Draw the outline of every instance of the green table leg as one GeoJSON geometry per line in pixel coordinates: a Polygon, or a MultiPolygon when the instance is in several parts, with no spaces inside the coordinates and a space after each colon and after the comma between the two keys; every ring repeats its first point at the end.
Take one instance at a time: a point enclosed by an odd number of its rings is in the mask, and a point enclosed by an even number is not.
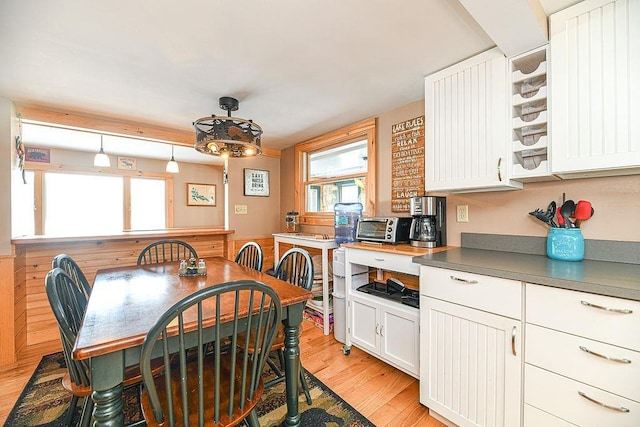
{"type": "Polygon", "coordinates": [[[123,393],[124,364],[122,352],[116,352],[100,356],[92,359],[92,382],[93,392],[92,397],[95,403],[93,415],[94,417],[94,427],[112,427],[124,425],[124,415],[123,410],[124,406],[122,397],[123,393]]]}
{"type": "Polygon", "coordinates": [[[300,416],[298,406],[300,357],[299,340],[299,333],[304,303],[300,303],[292,306],[286,307],[287,314],[286,318],[283,322],[285,327],[284,350],[284,355],[286,382],[287,413],[284,424],[286,427],[300,426],[300,416]]]}

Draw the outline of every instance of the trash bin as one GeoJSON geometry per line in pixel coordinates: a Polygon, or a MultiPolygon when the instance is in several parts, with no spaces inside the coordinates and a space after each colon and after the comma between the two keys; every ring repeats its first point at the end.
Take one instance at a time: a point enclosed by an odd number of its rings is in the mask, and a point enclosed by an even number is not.
{"type": "Polygon", "coordinates": [[[339,342],[344,344],[346,341],[346,312],[345,295],[334,292],[333,294],[333,318],[334,322],[333,326],[334,338],[339,342]]]}

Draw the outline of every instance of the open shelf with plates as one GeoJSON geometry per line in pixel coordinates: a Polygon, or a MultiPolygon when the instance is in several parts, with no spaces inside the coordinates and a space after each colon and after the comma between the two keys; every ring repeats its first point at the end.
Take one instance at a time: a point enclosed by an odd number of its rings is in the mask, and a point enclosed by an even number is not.
{"type": "Polygon", "coordinates": [[[549,149],[548,120],[548,92],[547,69],[548,47],[544,46],[509,59],[509,67],[511,79],[512,174],[513,179],[523,181],[531,181],[552,178],[548,155],[549,149]]]}

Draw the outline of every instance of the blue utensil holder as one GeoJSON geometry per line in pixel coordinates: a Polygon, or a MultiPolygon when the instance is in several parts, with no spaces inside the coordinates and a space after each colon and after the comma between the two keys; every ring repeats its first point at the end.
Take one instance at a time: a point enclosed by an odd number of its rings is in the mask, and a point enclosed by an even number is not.
{"type": "Polygon", "coordinates": [[[584,257],[584,238],[580,228],[559,228],[555,227],[550,229],[547,238],[547,256],[552,259],[567,261],[581,261],[584,257]]]}

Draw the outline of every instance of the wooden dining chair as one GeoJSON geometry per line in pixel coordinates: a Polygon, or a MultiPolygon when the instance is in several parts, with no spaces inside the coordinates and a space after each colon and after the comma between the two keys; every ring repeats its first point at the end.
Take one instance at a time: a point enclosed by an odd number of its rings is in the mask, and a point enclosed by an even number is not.
{"type": "Polygon", "coordinates": [[[142,250],[137,260],[137,265],[154,264],[172,262],[182,260],[187,260],[191,258],[198,258],[196,250],[189,244],[180,240],[170,239],[168,240],[160,240],[149,245],[142,250]]]}
{"type": "Polygon", "coordinates": [[[76,283],[83,291],[87,299],[89,298],[92,288],[89,282],[79,266],[72,257],[66,254],[59,254],[52,259],[52,268],[62,268],[76,283]]]}
{"type": "MultiPolygon", "coordinates": [[[[311,291],[314,280],[314,267],[312,259],[308,251],[300,248],[291,248],[282,256],[275,268],[273,275],[277,278],[303,288],[307,290],[311,291]]],[[[278,360],[280,365],[279,369],[271,360],[267,362],[276,375],[276,379],[269,381],[264,386],[268,388],[285,380],[284,369],[284,326],[280,324],[272,349],[278,360]]],[[[311,406],[312,402],[306,378],[306,371],[300,362],[300,379],[307,403],[311,406]]]]}
{"type": "MultiPolygon", "coordinates": [[[[67,371],[62,380],[63,388],[72,394],[72,397],[65,421],[66,426],[75,426],[73,419],[78,400],[85,398],[78,426],[89,426],[92,416],[93,408],[90,365],[88,360],[75,360],[72,356],[72,350],[85,313],[88,301],[82,285],[77,282],[60,267],[50,270],[45,279],[45,287],[47,296],[58,325],[67,371]]],[[[141,383],[142,378],[138,365],[126,369],[123,383],[125,387],[141,383]]],[[[157,374],[161,373],[163,368],[162,361],[156,359],[151,369],[157,374]]]]}
{"type": "Polygon", "coordinates": [[[261,272],[263,265],[264,254],[261,247],[258,243],[254,242],[246,242],[240,249],[237,254],[235,258],[235,262],[239,264],[253,269],[261,272]]]}
{"type": "Polygon", "coordinates": [[[242,280],[203,288],[178,302],[166,311],[149,331],[142,345],[140,361],[144,385],[141,395],[141,404],[146,422],[149,426],[200,425],[234,426],[246,419],[250,426],[259,426],[255,407],[263,394],[264,386],[261,376],[278,326],[281,322],[281,304],[277,293],[265,284],[249,280],[242,280]],[[150,356],[158,352],[162,353],[167,367],[162,375],[154,376],[150,368],[150,356]],[[196,351],[209,343],[227,340],[233,344],[221,350],[222,346],[214,345],[211,353],[196,351]],[[177,363],[170,363],[171,351],[169,347],[171,342],[178,346],[177,355],[173,353],[177,363]],[[222,306],[234,314],[228,318],[221,318],[222,306]],[[250,347],[256,349],[252,354],[242,349],[250,347]]]}

